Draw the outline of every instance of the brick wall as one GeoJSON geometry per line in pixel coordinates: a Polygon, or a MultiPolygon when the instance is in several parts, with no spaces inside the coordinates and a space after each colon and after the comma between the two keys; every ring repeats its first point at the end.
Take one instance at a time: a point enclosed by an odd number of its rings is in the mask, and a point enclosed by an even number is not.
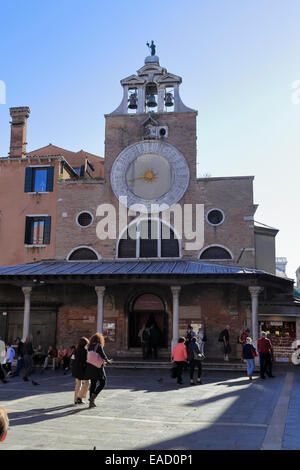
{"type": "MultiPolygon", "coordinates": [[[[235,264],[243,249],[248,249],[243,252],[239,265],[254,268],[255,264],[254,248],[254,236],[253,221],[245,220],[244,217],[252,217],[254,212],[253,199],[253,177],[213,178],[196,179],[196,113],[166,113],[156,116],[160,125],[168,125],[170,131],[166,142],[175,146],[185,157],[190,168],[191,177],[189,187],[179,204],[205,204],[205,216],[211,208],[219,208],[225,213],[224,223],[216,227],[211,226],[205,219],[204,246],[215,244],[223,245],[232,252],[234,260],[221,262],[225,264],[235,264]]],[[[104,258],[114,258],[116,254],[116,240],[98,240],[96,233],[96,226],[100,219],[95,217],[93,225],[88,228],[81,229],[76,224],[76,215],[82,210],[88,210],[95,215],[99,203],[112,203],[116,210],[116,220],[118,228],[118,202],[110,186],[110,174],[112,165],[115,159],[124,148],[142,139],[143,131],[142,123],[146,120],[146,115],[107,115],[106,120],[105,163],[105,182],[99,182],[62,182],[58,184],[59,192],[58,200],[56,257],[63,260],[74,246],[87,245],[91,246],[104,258]],[[67,213],[66,217],[62,218],[62,213],[67,213]]],[[[183,239],[183,257],[189,259],[198,259],[199,250],[185,250],[186,239],[183,239]]],[[[195,216],[195,205],[192,212],[195,216]]]]}

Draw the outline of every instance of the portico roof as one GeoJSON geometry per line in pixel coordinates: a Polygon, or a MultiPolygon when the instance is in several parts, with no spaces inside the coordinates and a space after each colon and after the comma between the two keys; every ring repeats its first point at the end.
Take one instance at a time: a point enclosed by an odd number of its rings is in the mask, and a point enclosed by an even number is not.
{"type": "Polygon", "coordinates": [[[199,280],[206,277],[210,278],[215,277],[226,279],[235,277],[244,278],[262,278],[287,287],[287,283],[292,283],[292,280],[280,278],[261,270],[251,269],[243,267],[199,262],[201,261],[179,260],[102,260],[98,261],[42,261],[30,264],[4,267],[0,268],[0,283],[9,282],[17,279],[38,280],[45,279],[53,281],[55,277],[60,278],[72,279],[81,278],[95,279],[114,278],[121,278],[129,280],[135,278],[153,278],[168,279],[181,278],[199,280]]]}

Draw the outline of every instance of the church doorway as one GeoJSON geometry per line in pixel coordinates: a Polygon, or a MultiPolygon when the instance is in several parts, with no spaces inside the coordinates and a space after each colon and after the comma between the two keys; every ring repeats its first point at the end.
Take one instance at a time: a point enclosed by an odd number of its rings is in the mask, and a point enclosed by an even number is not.
{"type": "Polygon", "coordinates": [[[158,348],[168,348],[168,314],[167,314],[164,301],[157,295],[150,293],[145,293],[137,296],[130,302],[128,316],[128,348],[134,348],[141,347],[141,331],[144,326],[149,327],[153,325],[156,325],[158,332],[158,348]]]}

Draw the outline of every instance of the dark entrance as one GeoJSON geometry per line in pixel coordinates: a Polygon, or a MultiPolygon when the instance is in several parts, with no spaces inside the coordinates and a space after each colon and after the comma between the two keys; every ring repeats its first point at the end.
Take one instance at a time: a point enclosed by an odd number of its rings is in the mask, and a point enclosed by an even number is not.
{"type": "Polygon", "coordinates": [[[168,344],[168,315],[165,309],[165,305],[162,299],[157,295],[146,293],[148,294],[143,294],[137,297],[131,302],[129,310],[128,333],[128,344],[129,348],[141,347],[141,331],[144,326],[145,325],[149,326],[155,322],[159,331],[159,338],[158,347],[163,348],[167,348],[168,344]]]}

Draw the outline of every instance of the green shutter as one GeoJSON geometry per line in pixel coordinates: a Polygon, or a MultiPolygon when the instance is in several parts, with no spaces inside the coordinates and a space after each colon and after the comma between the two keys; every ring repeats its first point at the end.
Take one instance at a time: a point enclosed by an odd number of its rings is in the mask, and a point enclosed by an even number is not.
{"type": "Polygon", "coordinates": [[[31,239],[32,231],[32,218],[27,216],[26,215],[25,226],[25,238],[24,243],[30,245],[32,242],[32,237],[31,239]]]}
{"type": "Polygon", "coordinates": [[[51,216],[48,216],[44,218],[45,223],[44,228],[44,244],[50,244],[51,226],[51,216]]]}
{"type": "Polygon", "coordinates": [[[29,167],[26,167],[25,172],[25,183],[24,192],[32,192],[33,190],[32,185],[33,187],[33,168],[29,167]]]}
{"type": "Polygon", "coordinates": [[[47,169],[47,178],[46,187],[46,191],[52,192],[53,190],[54,172],[54,167],[52,166],[48,168],[47,169]]]}

